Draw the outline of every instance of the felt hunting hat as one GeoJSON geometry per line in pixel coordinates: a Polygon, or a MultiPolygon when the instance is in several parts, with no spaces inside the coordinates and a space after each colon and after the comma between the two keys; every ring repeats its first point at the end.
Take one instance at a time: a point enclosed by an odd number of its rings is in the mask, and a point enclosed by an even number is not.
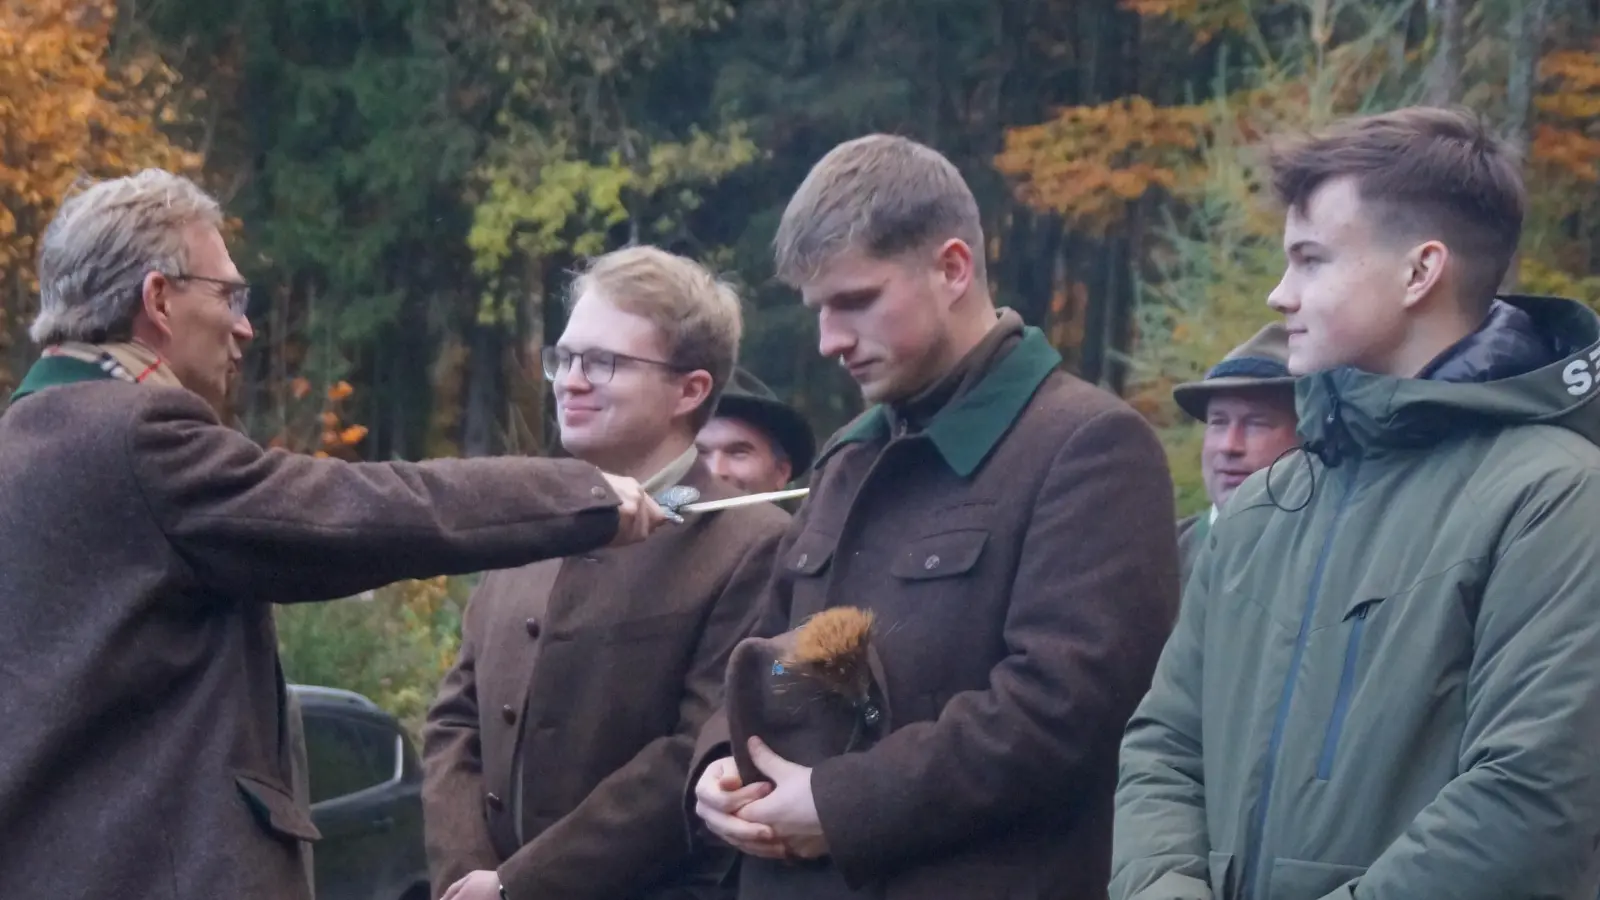
{"type": "Polygon", "coordinates": [[[797,410],[781,401],[771,389],[755,375],[742,367],[736,367],[718,402],[714,415],[748,422],[770,435],[790,461],[793,478],[798,478],[810,468],[815,452],[815,440],[809,424],[797,410]]]}
{"type": "Polygon", "coordinates": [[[773,638],[746,638],[733,649],[726,675],[725,704],[733,755],[743,784],[771,780],[754,766],[748,750],[749,737],[757,736],[782,758],[811,768],[827,759],[869,747],[891,729],[884,670],[871,639],[871,616],[859,609],[843,607],[823,611],[796,629],[773,638]]]}
{"type": "Polygon", "coordinates": [[[1281,323],[1275,322],[1264,327],[1248,340],[1228,353],[1223,360],[1211,368],[1202,380],[1179,384],[1173,390],[1174,399],[1186,414],[1201,422],[1206,420],[1208,402],[1212,396],[1224,392],[1279,387],[1292,391],[1296,379],[1287,368],[1288,354],[1287,331],[1281,323]]]}

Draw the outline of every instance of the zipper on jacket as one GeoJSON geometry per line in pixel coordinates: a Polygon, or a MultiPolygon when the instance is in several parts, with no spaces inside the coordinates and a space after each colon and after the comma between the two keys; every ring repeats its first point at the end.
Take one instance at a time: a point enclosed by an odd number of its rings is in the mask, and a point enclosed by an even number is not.
{"type": "Polygon", "coordinates": [[[1336,697],[1318,765],[1317,778],[1325,782],[1330,778],[1334,757],[1346,716],[1354,683],[1361,641],[1366,620],[1374,601],[1367,601],[1356,609],[1347,644],[1336,697]]]}
{"type": "Polygon", "coordinates": [[[1247,845],[1241,895],[1248,900],[1256,896],[1271,861],[1262,857],[1261,850],[1277,765],[1293,695],[1296,677],[1301,666],[1317,601],[1323,585],[1324,574],[1333,543],[1357,484],[1360,462],[1358,457],[1352,462],[1347,482],[1315,565],[1311,583],[1271,732],[1266,762],[1261,781],[1262,786],[1247,845]]]}

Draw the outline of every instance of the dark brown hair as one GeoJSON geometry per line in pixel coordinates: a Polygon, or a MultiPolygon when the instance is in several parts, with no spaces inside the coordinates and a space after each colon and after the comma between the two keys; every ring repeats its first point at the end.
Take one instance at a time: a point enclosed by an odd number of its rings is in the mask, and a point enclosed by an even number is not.
{"type": "Polygon", "coordinates": [[[1398,238],[1442,241],[1449,249],[1461,275],[1462,300],[1487,307],[1498,290],[1518,246],[1527,199],[1516,156],[1472,111],[1414,106],[1392,112],[1348,119],[1319,134],[1280,144],[1270,154],[1273,190],[1280,201],[1303,216],[1314,192],[1330,180],[1353,177],[1362,201],[1370,207],[1384,233],[1398,238]]]}
{"type": "Polygon", "coordinates": [[[904,137],[874,134],[839,144],[816,164],[791,199],[783,215],[774,242],[778,278],[794,286],[810,278],[838,253],[856,249],[875,259],[889,259],[907,251],[957,237],[971,248],[978,278],[983,278],[985,249],[979,209],[972,192],[954,165],[937,151],[904,137]]]}

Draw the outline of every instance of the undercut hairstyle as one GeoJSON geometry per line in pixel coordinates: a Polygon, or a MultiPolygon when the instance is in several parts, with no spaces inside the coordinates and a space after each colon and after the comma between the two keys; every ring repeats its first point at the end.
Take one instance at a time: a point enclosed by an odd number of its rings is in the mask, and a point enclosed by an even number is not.
{"type": "Polygon", "coordinates": [[[742,316],[737,291],[700,264],[652,246],[631,246],[593,258],[578,274],[566,299],[569,310],[589,291],[622,310],[650,321],[660,334],[667,363],[684,372],[706,370],[713,378],[712,392],[696,411],[692,421],[696,430],[710,420],[721,395],[732,376],[742,335],[742,316]]]}
{"type": "Polygon", "coordinates": [[[218,202],[188,178],[158,169],[147,169],[137,174],[100,182],[67,197],[46,229],[41,241],[38,264],[40,310],[30,328],[30,338],[40,346],[70,341],[104,342],[131,338],[134,318],[142,308],[144,279],[152,271],[174,276],[185,273],[188,261],[188,227],[196,225],[221,227],[223,216],[218,202]]]}
{"type": "Polygon", "coordinates": [[[903,137],[874,134],[840,144],[817,162],[787,205],[774,241],[776,272],[781,280],[793,287],[813,277],[832,259],[843,252],[858,251],[873,259],[891,259],[903,253],[959,238],[971,248],[977,280],[985,278],[985,245],[977,201],[959,171],[947,158],[929,147],[903,137]]]}
{"type": "Polygon", "coordinates": [[[1505,277],[1519,243],[1527,200],[1517,155],[1475,114],[1465,110],[1412,106],[1388,113],[1348,119],[1320,134],[1278,145],[1270,156],[1273,189],[1279,201],[1303,216],[1312,195],[1329,180],[1351,177],[1382,234],[1400,240],[1440,240],[1448,249],[1459,277],[1461,301],[1487,309],[1505,277]]]}

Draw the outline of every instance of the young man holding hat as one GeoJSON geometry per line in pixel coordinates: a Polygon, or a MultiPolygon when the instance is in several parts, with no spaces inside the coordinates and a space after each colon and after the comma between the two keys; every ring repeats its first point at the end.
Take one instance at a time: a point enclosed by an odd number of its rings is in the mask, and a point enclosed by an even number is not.
{"type": "Polygon", "coordinates": [[[1274,321],[1231,352],[1200,381],[1184,383],[1174,388],[1174,399],[1186,414],[1205,424],[1201,455],[1202,480],[1212,505],[1206,510],[1178,522],[1178,542],[1182,577],[1186,582],[1196,555],[1221,506],[1252,473],[1265,468],[1297,445],[1294,381],[1287,368],[1288,349],[1286,332],[1282,324],[1274,321]]]}
{"type": "Polygon", "coordinates": [[[840,361],[873,407],[840,432],[819,455],[806,501],[783,540],[753,641],[734,651],[723,712],[701,732],[692,805],[708,831],[740,850],[739,900],[988,900],[1103,897],[1108,877],[1118,736],[1146,687],[1175,610],[1178,591],[1173,502],[1165,456],[1149,425],[1123,401],[1060,370],[1061,359],[1040,330],[995,305],[984,273],[982,217],[958,169],[933,149],[900,137],[875,135],[841,144],[816,165],[789,202],[775,240],[778,272],[817,317],[820,355],[840,361]],[[763,641],[793,632],[793,646],[763,641]]]}
{"type": "Polygon", "coordinates": [[[808,470],[814,453],[814,439],[809,425],[799,412],[780,401],[772,390],[751,372],[739,366],[719,402],[714,416],[699,432],[695,442],[701,458],[712,473],[738,490],[748,493],[777,492],[808,470]]]}

